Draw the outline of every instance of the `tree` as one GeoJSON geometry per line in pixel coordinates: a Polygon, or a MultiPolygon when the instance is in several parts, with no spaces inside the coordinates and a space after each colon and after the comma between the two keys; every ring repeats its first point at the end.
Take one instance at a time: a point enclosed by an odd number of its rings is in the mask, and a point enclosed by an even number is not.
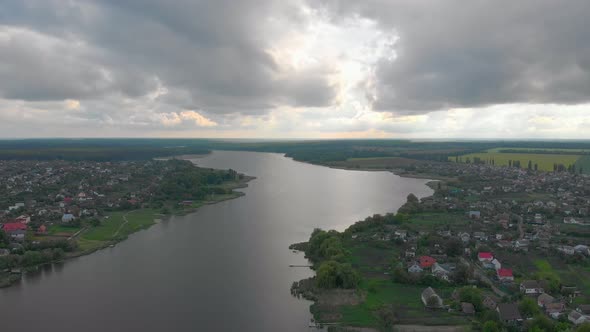
{"type": "Polygon", "coordinates": [[[427,307],[432,308],[436,308],[440,306],[440,302],[438,297],[435,295],[433,295],[429,297],[426,302],[427,307]]]}
{"type": "Polygon", "coordinates": [[[461,302],[463,302],[472,303],[477,311],[481,311],[483,308],[483,299],[481,293],[481,291],[477,288],[466,286],[468,287],[464,287],[459,290],[459,297],[461,302]]]}
{"type": "Polygon", "coordinates": [[[323,288],[343,288],[348,289],[357,287],[361,280],[360,274],[348,264],[343,264],[333,261],[328,261],[321,264],[317,271],[316,280],[318,287],[323,288]]]}
{"type": "Polygon", "coordinates": [[[456,269],[453,275],[453,281],[458,284],[466,284],[471,277],[471,272],[469,268],[470,267],[465,264],[459,264],[456,269]]]}
{"type": "Polygon", "coordinates": [[[407,197],[407,202],[410,203],[419,203],[419,199],[412,193],[410,193],[407,197]]]}
{"type": "Polygon", "coordinates": [[[482,331],[485,332],[501,332],[501,329],[497,322],[491,321],[487,321],[483,324],[482,331]]]}
{"type": "Polygon", "coordinates": [[[576,330],[576,332],[590,332],[590,323],[582,323],[576,330]]]}
{"type": "Polygon", "coordinates": [[[533,298],[525,297],[519,304],[519,310],[522,315],[526,318],[534,316],[538,314],[539,312],[539,308],[535,300],[531,299],[533,298]]]}
{"type": "Polygon", "coordinates": [[[531,321],[527,324],[528,328],[528,330],[532,330],[531,331],[536,329],[540,331],[551,332],[556,330],[554,322],[550,319],[543,315],[538,315],[531,321]]]}
{"type": "Polygon", "coordinates": [[[7,234],[4,231],[0,230],[0,246],[4,244],[8,244],[9,243],[9,239],[7,234]]]}
{"type": "Polygon", "coordinates": [[[532,170],[533,166],[532,168],[532,162],[530,159],[528,162],[528,167],[527,165],[528,170],[532,170]]]}
{"type": "Polygon", "coordinates": [[[449,240],[446,244],[446,252],[448,256],[455,257],[461,255],[463,252],[463,244],[461,240],[457,238],[454,238],[449,240]]]}

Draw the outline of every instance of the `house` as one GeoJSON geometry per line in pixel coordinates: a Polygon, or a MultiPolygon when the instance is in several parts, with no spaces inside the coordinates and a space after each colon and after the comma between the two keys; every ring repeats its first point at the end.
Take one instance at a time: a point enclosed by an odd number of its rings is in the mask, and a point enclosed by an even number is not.
{"type": "Polygon", "coordinates": [[[537,299],[537,303],[539,307],[544,307],[548,304],[553,303],[555,300],[555,298],[550,295],[546,293],[542,293],[544,294],[539,295],[537,299]]]}
{"type": "Polygon", "coordinates": [[[22,215],[18,217],[14,220],[14,222],[18,222],[26,225],[27,224],[31,222],[31,217],[26,215],[22,215]]]}
{"type": "Polygon", "coordinates": [[[495,258],[490,262],[491,267],[492,265],[493,267],[493,269],[497,270],[501,269],[502,266],[499,260],[495,258]]]}
{"type": "Polygon", "coordinates": [[[436,232],[438,233],[437,234],[442,237],[450,237],[452,235],[450,230],[440,230],[436,232]]]}
{"type": "Polygon", "coordinates": [[[0,249],[0,257],[9,255],[10,253],[11,252],[7,249],[0,249]]]}
{"type": "Polygon", "coordinates": [[[577,309],[575,310],[581,313],[586,316],[590,316],[590,305],[586,304],[582,304],[584,305],[579,305],[577,309]]]}
{"type": "Polygon", "coordinates": [[[564,217],[563,222],[563,223],[568,224],[577,224],[581,223],[575,218],[570,216],[568,217],[564,217]]]}
{"type": "Polygon", "coordinates": [[[26,235],[27,226],[21,223],[17,222],[13,222],[11,223],[7,223],[3,224],[2,229],[11,239],[13,241],[21,242],[24,241],[25,233],[26,235]]]}
{"type": "Polygon", "coordinates": [[[71,222],[71,221],[75,220],[75,218],[73,214],[64,214],[62,217],[62,222],[67,223],[71,222]]]}
{"type": "Polygon", "coordinates": [[[577,245],[574,247],[574,251],[579,254],[588,255],[590,255],[590,250],[588,246],[584,245],[577,245]]]}
{"type": "Polygon", "coordinates": [[[47,227],[44,225],[42,225],[38,228],[37,233],[38,234],[46,234],[47,232],[47,227]]]}
{"type": "Polygon", "coordinates": [[[423,291],[421,295],[421,299],[425,307],[428,308],[435,309],[444,307],[443,306],[443,302],[441,297],[430,287],[428,287],[423,291]]]}
{"type": "Polygon", "coordinates": [[[486,295],[483,299],[483,305],[487,308],[491,310],[496,310],[497,306],[500,301],[500,299],[494,295],[486,295]]]}
{"type": "Polygon", "coordinates": [[[551,317],[555,319],[558,319],[565,310],[565,304],[562,302],[553,302],[555,303],[550,303],[545,305],[545,313],[551,317]]]}
{"type": "Polygon", "coordinates": [[[566,245],[561,245],[556,248],[558,251],[566,255],[573,255],[575,254],[575,250],[574,247],[566,245]]]}
{"type": "Polygon", "coordinates": [[[423,270],[420,266],[419,264],[415,263],[408,268],[408,272],[411,273],[419,273],[423,272],[423,270]]]}
{"type": "Polygon", "coordinates": [[[524,280],[520,285],[520,291],[525,294],[528,295],[535,295],[544,293],[544,289],[543,288],[539,282],[535,280],[524,280]]]}
{"type": "Polygon", "coordinates": [[[499,303],[496,309],[499,315],[500,320],[505,324],[510,325],[514,325],[519,323],[523,320],[516,303],[499,303]]]}
{"type": "Polygon", "coordinates": [[[515,249],[524,250],[528,250],[529,244],[530,246],[530,241],[526,239],[520,239],[515,241],[514,246],[515,249]]]}
{"type": "Polygon", "coordinates": [[[493,258],[493,254],[490,252],[479,252],[478,255],[478,260],[481,262],[487,261],[491,261],[493,258]]]}
{"type": "Polygon", "coordinates": [[[461,305],[461,312],[466,315],[474,315],[475,313],[475,309],[473,304],[472,303],[462,302],[461,305]]]}
{"type": "Polygon", "coordinates": [[[416,253],[415,254],[415,250],[411,249],[410,250],[406,250],[405,253],[405,257],[408,258],[414,258],[416,253]]]}
{"type": "Polygon", "coordinates": [[[497,276],[499,281],[504,282],[510,282],[514,281],[513,271],[510,269],[502,268],[497,270],[497,276]]]}
{"type": "Polygon", "coordinates": [[[568,320],[573,323],[573,324],[578,325],[585,323],[587,320],[586,316],[582,315],[580,312],[573,310],[569,313],[568,318],[568,320]]]}
{"type": "Polygon", "coordinates": [[[463,232],[458,235],[462,242],[466,243],[470,241],[470,234],[465,232],[463,232]]]}
{"type": "Polygon", "coordinates": [[[481,215],[481,212],[479,211],[469,211],[468,214],[469,218],[474,219],[480,219],[481,215]]]}
{"type": "Polygon", "coordinates": [[[436,263],[436,259],[432,258],[434,257],[426,256],[420,256],[419,259],[419,263],[421,268],[429,268],[436,263]]]}
{"type": "Polygon", "coordinates": [[[448,281],[449,280],[449,276],[451,273],[455,268],[455,266],[451,264],[443,264],[435,263],[432,267],[432,274],[437,277],[444,280],[448,281]]]}
{"type": "Polygon", "coordinates": [[[396,230],[394,233],[395,237],[404,240],[402,239],[406,239],[407,235],[407,231],[405,230],[396,230]]]}
{"type": "Polygon", "coordinates": [[[476,240],[482,241],[486,241],[488,240],[488,236],[483,232],[482,232],[476,231],[478,232],[474,232],[473,235],[476,240]]]}

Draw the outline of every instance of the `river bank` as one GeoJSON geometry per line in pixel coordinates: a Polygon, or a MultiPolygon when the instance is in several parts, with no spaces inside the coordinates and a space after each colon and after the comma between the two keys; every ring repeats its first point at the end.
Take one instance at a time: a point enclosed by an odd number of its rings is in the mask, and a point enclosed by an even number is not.
{"type": "Polygon", "coordinates": [[[63,258],[36,265],[13,268],[0,271],[0,288],[5,288],[14,285],[20,281],[23,275],[30,271],[35,271],[43,265],[58,263],[94,253],[99,250],[114,246],[128,238],[132,234],[149,228],[165,219],[175,216],[184,216],[195,212],[202,207],[241,197],[245,193],[235,190],[247,187],[249,182],[256,178],[255,177],[243,175],[240,179],[223,184],[221,187],[232,192],[228,194],[209,195],[205,200],[195,201],[188,205],[171,202],[167,204],[169,213],[162,214],[160,209],[144,208],[127,211],[118,211],[107,214],[99,225],[92,227],[84,227],[74,233],[68,241],[75,241],[77,245],[77,250],[65,253],[63,258]]]}

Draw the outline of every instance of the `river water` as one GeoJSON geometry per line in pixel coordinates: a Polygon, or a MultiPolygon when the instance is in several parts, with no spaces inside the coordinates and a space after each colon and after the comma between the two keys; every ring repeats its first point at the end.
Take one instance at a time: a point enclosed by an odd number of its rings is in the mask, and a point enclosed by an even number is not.
{"type": "Polygon", "coordinates": [[[425,180],[402,178],[387,172],[344,171],[297,162],[278,154],[219,151],[202,158],[192,159],[199,166],[225,169],[230,168],[257,178],[242,190],[246,195],[237,199],[203,207],[193,214],[171,218],[135,234],[116,246],[57,265],[45,267],[37,273],[27,275],[18,286],[0,290],[0,325],[2,331],[144,331],[309,331],[309,302],[290,296],[291,282],[313,275],[309,268],[290,268],[289,264],[308,264],[302,255],[288,251],[289,244],[307,240],[315,227],[342,230],[356,221],[377,213],[395,212],[403,203],[410,192],[422,197],[432,193],[425,180]]]}

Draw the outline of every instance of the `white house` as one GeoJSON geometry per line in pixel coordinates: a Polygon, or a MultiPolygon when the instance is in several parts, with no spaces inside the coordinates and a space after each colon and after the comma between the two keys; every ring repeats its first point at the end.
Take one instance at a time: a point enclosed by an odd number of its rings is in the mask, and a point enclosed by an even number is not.
{"type": "Polygon", "coordinates": [[[527,295],[533,295],[545,293],[543,288],[538,281],[534,280],[525,280],[520,284],[520,288],[521,292],[527,295]]]}
{"type": "Polygon", "coordinates": [[[562,245],[557,247],[557,250],[567,255],[573,255],[575,254],[575,250],[574,247],[566,245],[562,245]]]}
{"type": "Polygon", "coordinates": [[[408,268],[408,272],[411,273],[419,273],[423,272],[423,269],[418,265],[420,264],[414,263],[408,268]]]}
{"type": "Polygon", "coordinates": [[[72,221],[76,219],[75,218],[73,214],[64,214],[62,217],[62,222],[67,223],[72,221]]]}

